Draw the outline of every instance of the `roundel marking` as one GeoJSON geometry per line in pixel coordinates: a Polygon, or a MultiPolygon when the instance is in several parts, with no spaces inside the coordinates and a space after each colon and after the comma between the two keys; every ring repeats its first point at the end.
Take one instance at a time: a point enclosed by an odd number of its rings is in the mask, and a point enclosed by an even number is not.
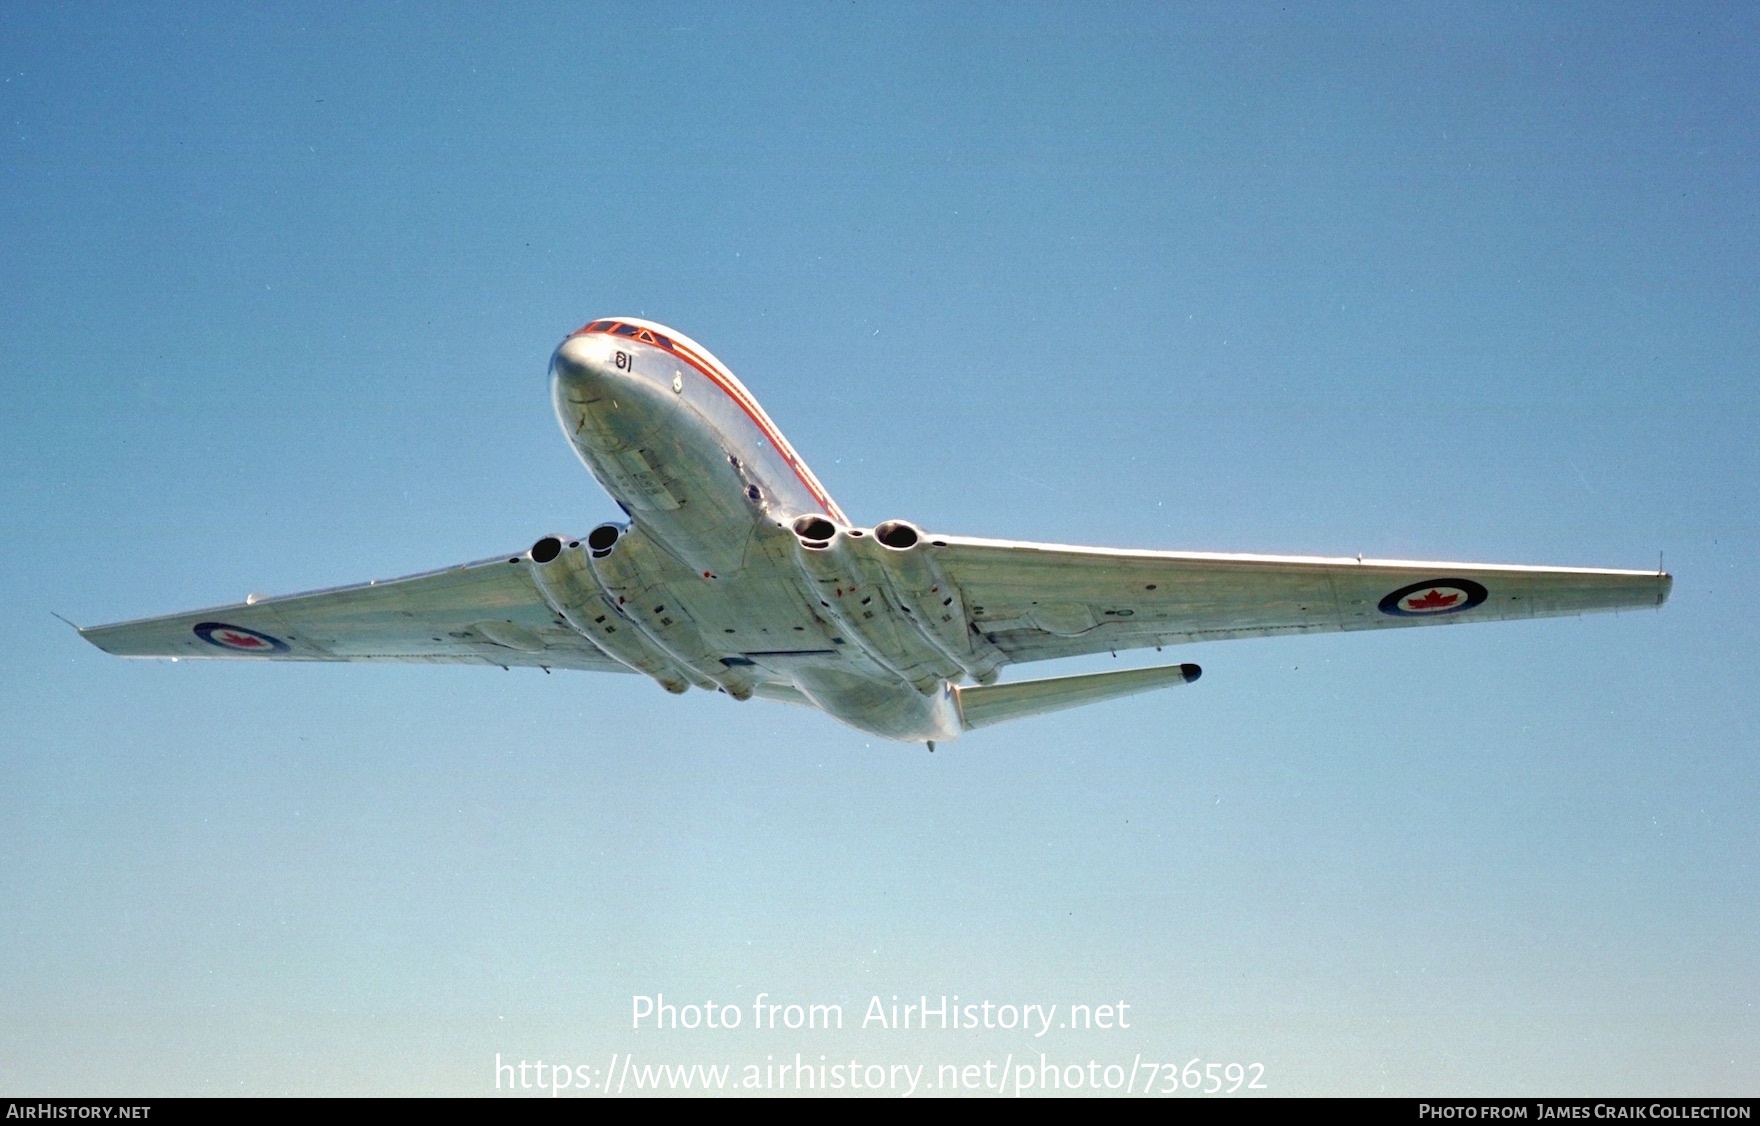
{"type": "Polygon", "coordinates": [[[1424,617],[1457,613],[1478,606],[1487,599],[1488,593],[1485,587],[1471,580],[1445,577],[1428,580],[1402,587],[1386,595],[1379,603],[1379,611],[1393,616],[1410,617],[1424,617]]]}
{"type": "Polygon", "coordinates": [[[219,622],[210,622],[197,623],[193,628],[193,632],[204,641],[217,647],[237,652],[263,654],[287,652],[290,646],[277,638],[262,632],[219,622]]]}

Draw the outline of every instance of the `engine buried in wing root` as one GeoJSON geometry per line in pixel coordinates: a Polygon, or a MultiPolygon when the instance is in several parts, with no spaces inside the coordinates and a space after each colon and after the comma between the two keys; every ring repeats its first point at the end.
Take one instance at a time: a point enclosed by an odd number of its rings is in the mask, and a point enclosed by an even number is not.
{"type": "Polygon", "coordinates": [[[891,518],[869,529],[853,525],[745,387],[709,351],[675,330],[637,317],[591,321],[556,347],[550,366],[551,403],[566,440],[629,518],[600,524],[580,539],[545,534],[524,552],[398,579],[82,629],[81,634],[108,653],[143,657],[455,663],[639,673],[674,694],[693,688],[817,707],[854,728],[891,739],[935,744],[996,723],[1192,682],[1201,670],[1190,663],[1002,683],[1006,665],[1211,640],[1515,619],[1661,606],[1673,582],[1664,572],[1106,549],[928,534],[913,522],[891,518]]]}

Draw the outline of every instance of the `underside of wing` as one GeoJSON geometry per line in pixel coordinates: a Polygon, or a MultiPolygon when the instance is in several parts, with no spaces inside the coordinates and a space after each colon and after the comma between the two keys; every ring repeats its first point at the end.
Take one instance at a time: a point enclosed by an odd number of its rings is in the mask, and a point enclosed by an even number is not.
{"type": "Polygon", "coordinates": [[[548,605],[532,579],[530,558],[517,554],[402,578],[281,597],[256,598],[229,606],[80,629],[81,635],[103,650],[119,656],[365,662],[458,663],[629,672],[568,626],[548,605]]]}
{"type": "Polygon", "coordinates": [[[973,626],[1013,661],[1021,662],[1206,640],[1531,618],[1658,607],[1666,600],[1673,580],[1662,572],[1408,561],[1113,550],[955,537],[936,537],[933,559],[961,591],[973,626]]]}

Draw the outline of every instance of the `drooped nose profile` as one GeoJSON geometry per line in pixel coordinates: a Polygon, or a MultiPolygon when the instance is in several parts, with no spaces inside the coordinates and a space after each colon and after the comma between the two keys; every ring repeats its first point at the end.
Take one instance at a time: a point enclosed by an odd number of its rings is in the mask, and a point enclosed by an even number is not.
{"type": "Polygon", "coordinates": [[[576,334],[563,341],[553,354],[550,368],[553,402],[561,426],[584,458],[595,452],[611,453],[637,446],[666,423],[674,408],[673,397],[643,377],[635,350],[605,334],[576,334]]]}
{"type": "Polygon", "coordinates": [[[590,322],[556,346],[548,366],[557,418],[577,455],[628,517],[575,540],[546,534],[526,550],[404,578],[81,629],[82,635],[112,654],[143,657],[446,662],[643,673],[673,694],[695,688],[810,705],[870,735],[934,746],[966,730],[1193,682],[1201,670],[1191,663],[1000,682],[999,671],[1010,664],[1229,638],[1539,617],[1655,607],[1667,599],[1672,579],[1661,572],[1451,563],[1107,549],[930,534],[903,519],[854,527],[747,390],[722,363],[691,339],[648,320],[618,317],[590,322]]]}
{"type": "Polygon", "coordinates": [[[573,393],[584,393],[583,397],[589,400],[598,398],[606,389],[607,377],[616,370],[612,367],[612,350],[608,341],[601,337],[574,335],[563,341],[552,355],[551,373],[559,398],[564,390],[573,393]]]}

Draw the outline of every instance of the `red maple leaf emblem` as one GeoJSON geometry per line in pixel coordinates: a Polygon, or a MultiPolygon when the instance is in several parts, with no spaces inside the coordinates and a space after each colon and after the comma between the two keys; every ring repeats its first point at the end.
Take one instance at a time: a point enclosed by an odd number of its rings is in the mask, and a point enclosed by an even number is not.
{"type": "Polygon", "coordinates": [[[257,637],[229,632],[220,634],[220,639],[225,643],[234,647],[247,648],[254,648],[263,647],[264,642],[257,637]]]}
{"type": "Polygon", "coordinates": [[[1460,597],[1459,593],[1447,595],[1442,594],[1439,590],[1433,588],[1420,598],[1407,597],[1406,602],[1406,608],[1413,610],[1434,610],[1447,607],[1458,601],[1460,597]]]}

